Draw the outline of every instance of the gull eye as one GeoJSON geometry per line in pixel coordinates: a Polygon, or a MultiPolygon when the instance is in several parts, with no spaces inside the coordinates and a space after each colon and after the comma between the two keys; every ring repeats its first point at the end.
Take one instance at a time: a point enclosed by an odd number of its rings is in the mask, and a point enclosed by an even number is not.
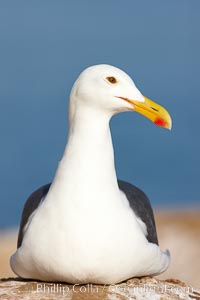
{"type": "Polygon", "coordinates": [[[112,76],[110,77],[105,78],[111,83],[113,84],[117,83],[117,81],[115,77],[112,76]]]}

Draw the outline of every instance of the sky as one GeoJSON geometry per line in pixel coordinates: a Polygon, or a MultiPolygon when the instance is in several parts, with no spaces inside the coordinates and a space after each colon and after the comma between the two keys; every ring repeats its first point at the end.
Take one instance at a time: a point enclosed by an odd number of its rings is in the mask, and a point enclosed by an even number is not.
{"type": "Polygon", "coordinates": [[[24,202],[34,190],[53,179],[58,163],[61,158],[67,140],[68,126],[68,99],[71,87],[76,78],[83,69],[91,65],[106,63],[122,68],[131,76],[142,93],[167,108],[173,118],[173,128],[171,132],[157,127],[142,116],[135,113],[124,113],[116,116],[110,121],[115,152],[116,169],[119,178],[131,182],[142,189],[149,197],[154,207],[199,207],[200,199],[199,187],[200,183],[200,136],[199,132],[200,94],[199,89],[200,67],[200,0],[118,0],[85,1],[78,0],[60,1],[50,0],[0,0],[0,146],[0,228],[18,226],[24,202]]]}

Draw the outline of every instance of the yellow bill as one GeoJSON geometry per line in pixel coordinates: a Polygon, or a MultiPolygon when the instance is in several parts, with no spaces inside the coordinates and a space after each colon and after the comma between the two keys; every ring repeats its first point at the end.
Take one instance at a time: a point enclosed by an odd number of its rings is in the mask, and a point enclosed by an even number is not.
{"type": "Polygon", "coordinates": [[[156,125],[171,130],[172,126],[172,121],[170,115],[166,109],[160,105],[154,102],[148,98],[146,97],[144,97],[145,102],[140,102],[136,100],[132,100],[125,98],[119,97],[129,102],[133,107],[135,109],[133,110],[143,115],[149,119],[156,125]]]}

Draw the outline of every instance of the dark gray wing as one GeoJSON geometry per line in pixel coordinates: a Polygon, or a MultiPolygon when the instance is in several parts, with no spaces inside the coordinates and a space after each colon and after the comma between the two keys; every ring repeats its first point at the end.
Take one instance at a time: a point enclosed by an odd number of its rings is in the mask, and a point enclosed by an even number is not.
{"type": "Polygon", "coordinates": [[[154,243],[158,245],[158,241],[155,223],[153,211],[149,200],[145,194],[138,188],[129,183],[122,181],[118,180],[118,183],[120,190],[124,192],[126,196],[129,201],[131,207],[137,216],[146,224],[147,230],[147,240],[152,243],[154,243]]]}
{"type": "Polygon", "coordinates": [[[24,206],[21,219],[20,227],[18,236],[17,247],[18,248],[21,246],[23,238],[23,231],[26,224],[30,216],[35,210],[39,205],[41,201],[48,192],[51,184],[48,184],[41,187],[30,195],[30,196],[27,200],[24,206]]]}

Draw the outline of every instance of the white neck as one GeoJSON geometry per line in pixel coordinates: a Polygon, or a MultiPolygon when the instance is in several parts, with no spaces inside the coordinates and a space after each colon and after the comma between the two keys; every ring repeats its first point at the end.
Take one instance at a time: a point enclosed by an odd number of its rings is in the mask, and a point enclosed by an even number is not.
{"type": "Polygon", "coordinates": [[[101,203],[111,201],[107,198],[119,198],[119,192],[114,163],[114,156],[111,135],[109,125],[111,115],[101,111],[97,111],[88,107],[82,107],[79,105],[74,112],[70,114],[70,127],[68,141],[61,161],[58,167],[51,189],[56,189],[57,194],[64,195],[68,199],[67,201],[79,201],[87,203],[96,202],[101,198],[101,203]]]}

